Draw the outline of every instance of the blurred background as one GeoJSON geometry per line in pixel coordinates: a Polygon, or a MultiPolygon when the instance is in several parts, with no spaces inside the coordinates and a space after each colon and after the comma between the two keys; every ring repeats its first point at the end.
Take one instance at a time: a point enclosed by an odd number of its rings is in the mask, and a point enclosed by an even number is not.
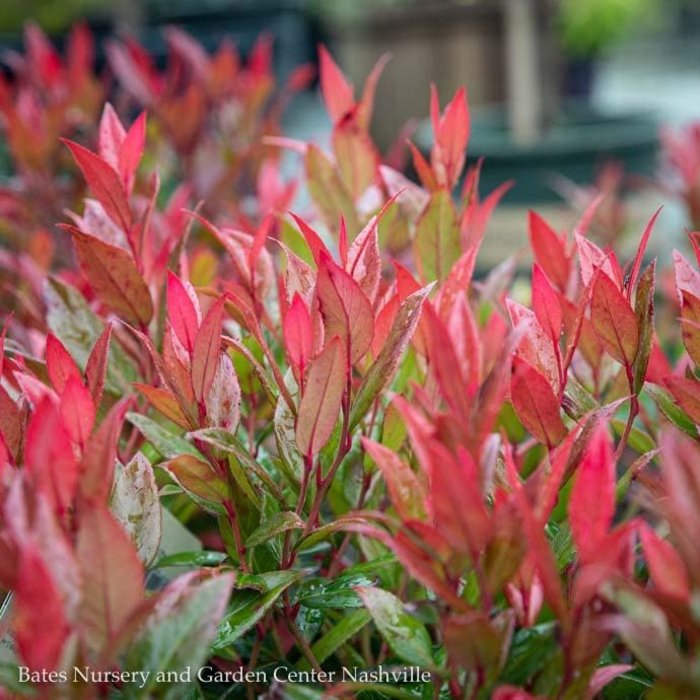
{"type": "MultiPolygon", "coordinates": [[[[606,212],[610,238],[623,221],[642,222],[662,203],[668,202],[668,190],[691,189],[692,173],[664,175],[669,155],[663,153],[663,134],[680,134],[671,158],[679,158],[694,143],[689,132],[673,132],[700,117],[700,3],[696,0],[117,0],[1,0],[0,5],[0,62],[10,84],[17,65],[15,52],[24,51],[23,27],[28,20],[39,25],[60,49],[73,22],[86,20],[95,37],[97,72],[110,76],[107,46],[112,37],[134,36],[157,66],[165,64],[169,48],[162,29],[173,25],[187,31],[210,52],[229,36],[245,57],[263,32],[273,39],[274,70],[281,84],[300,64],[316,62],[317,44],[326,43],[355,86],[361,86],[377,60],[387,52],[391,57],[378,87],[372,132],[382,152],[397,154],[407,135],[424,151],[430,148],[431,133],[427,122],[430,84],[435,82],[443,105],[460,85],[466,85],[472,110],[471,159],[485,158],[480,190],[487,193],[506,180],[515,181],[493,221],[484,256],[503,259],[503,247],[517,246],[525,240],[525,209],[534,208],[562,227],[589,202],[593,184],[610,195],[606,212]]],[[[324,143],[331,132],[315,81],[284,111],[284,135],[324,143]]],[[[686,206],[668,207],[661,224],[666,237],[682,236],[683,227],[689,225],[686,206]]],[[[669,240],[656,235],[666,248],[669,240]]]]}

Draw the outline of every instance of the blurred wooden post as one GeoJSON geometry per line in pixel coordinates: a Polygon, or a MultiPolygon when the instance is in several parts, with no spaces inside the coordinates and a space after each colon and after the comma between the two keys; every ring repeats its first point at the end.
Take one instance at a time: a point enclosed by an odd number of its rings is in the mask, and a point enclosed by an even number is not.
{"type": "Polygon", "coordinates": [[[545,113],[542,74],[542,46],[540,26],[540,14],[538,10],[538,0],[505,0],[504,4],[505,18],[507,91],[509,123],[513,139],[518,145],[528,145],[537,141],[541,135],[544,123],[545,113]]]}

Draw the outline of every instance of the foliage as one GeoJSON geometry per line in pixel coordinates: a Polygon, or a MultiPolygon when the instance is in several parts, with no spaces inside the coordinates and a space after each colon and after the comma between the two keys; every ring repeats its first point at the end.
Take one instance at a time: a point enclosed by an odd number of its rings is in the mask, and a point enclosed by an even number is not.
{"type": "Polygon", "coordinates": [[[560,0],[558,20],[562,43],[568,52],[575,57],[586,57],[595,56],[613,44],[629,36],[641,28],[658,25],[661,4],[654,0],[589,0],[585,3],[574,0],[560,0]]]}
{"type": "Polygon", "coordinates": [[[631,261],[590,240],[600,200],[590,203],[572,234],[555,231],[534,212],[527,223],[533,260],[529,298],[515,297],[513,258],[477,280],[476,259],[492,212],[508,184],[481,198],[478,165],[464,169],[470,119],[464,89],[441,110],[437,93],[431,94],[432,151],[425,155],[409,144],[418,185],[383,162],[368,133],[381,63],[358,96],[324,48],[320,51],[321,94],[333,124],[330,150],[280,137],[270,116],[269,46],[262,43],[243,68],[229,46],[209,58],[189,37],[171,31],[173,58],[161,75],[132,42],[112,49],[113,70],[148,113],[124,123],[109,103],[101,110],[82,29],[75,36],[81,82],[32,28],[26,70],[2,94],[4,132],[15,160],[15,178],[4,191],[3,330],[0,346],[0,586],[13,591],[12,629],[25,679],[11,663],[0,674],[7,697],[116,698],[245,696],[235,672],[261,672],[246,692],[268,691],[276,669],[317,674],[314,682],[269,690],[288,697],[391,696],[505,698],[698,697],[699,514],[700,245],[691,233],[689,253],[675,252],[671,282],[656,284],[656,263],[645,258],[656,215],[645,228],[631,261]],[[409,665],[431,673],[431,681],[361,683],[343,673],[409,665]],[[288,213],[295,188],[279,176],[280,150],[290,149],[310,200],[303,216],[288,213]],[[166,525],[174,514],[206,548],[165,553],[166,525]],[[99,674],[84,682],[62,683],[60,674],[87,667],[99,674]],[[162,167],[176,189],[161,196],[157,171],[162,167]],[[21,129],[26,108],[34,115],[31,139],[21,129]]]}

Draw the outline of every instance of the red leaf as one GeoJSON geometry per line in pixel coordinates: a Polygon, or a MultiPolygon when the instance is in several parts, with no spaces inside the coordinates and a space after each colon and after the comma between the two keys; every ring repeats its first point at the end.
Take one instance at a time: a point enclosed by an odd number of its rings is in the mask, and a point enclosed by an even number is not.
{"type": "Polygon", "coordinates": [[[566,244],[542,218],[534,212],[529,211],[529,234],[530,242],[536,261],[561,291],[566,290],[570,272],[570,261],[566,249],[566,244]]]}
{"type": "Polygon", "coordinates": [[[321,90],[327,110],[333,122],[337,123],[353,108],[354,104],[353,88],[348,82],[328,51],[323,45],[319,49],[321,90]]]}
{"type": "Polygon", "coordinates": [[[681,557],[669,542],[659,537],[655,531],[646,524],[642,524],[639,531],[644,555],[648,565],[651,579],[656,589],[662,594],[688,602],[690,595],[690,583],[688,573],[681,557]]]}
{"type": "Polygon", "coordinates": [[[111,166],[115,171],[119,172],[119,155],[126,133],[121,121],[110,103],[106,103],[103,110],[99,125],[98,134],[98,148],[99,156],[111,166]]]}
{"type": "Polygon", "coordinates": [[[469,398],[467,380],[462,371],[462,365],[453,342],[445,325],[439,317],[432,304],[424,304],[423,316],[428,334],[428,355],[430,362],[430,368],[436,379],[442,396],[452,411],[464,421],[468,421],[473,405],[469,398]]]}
{"type": "Polygon", "coordinates": [[[195,338],[192,357],[192,384],[195,400],[200,404],[208,394],[217,368],[221,344],[223,313],[226,297],[221,297],[210,309],[201,326],[195,338]]]}
{"type": "Polygon", "coordinates": [[[431,117],[434,135],[434,141],[431,153],[431,162],[438,184],[451,189],[455,186],[463,168],[466,155],[466,149],[469,136],[470,124],[469,114],[465,88],[460,88],[445,109],[443,115],[439,116],[439,100],[436,87],[431,85],[431,117]]]}
{"type": "Polygon", "coordinates": [[[375,180],[380,162],[380,157],[371,138],[365,131],[360,129],[355,120],[348,117],[337,125],[333,132],[332,139],[332,145],[340,175],[348,191],[355,200],[359,199],[366,190],[375,180]]]}
{"type": "Polygon", "coordinates": [[[125,414],[130,402],[130,398],[124,398],[113,406],[96,431],[91,437],[84,450],[82,462],[80,466],[81,472],[79,487],[81,496],[89,500],[104,501],[108,496],[113,483],[114,468],[117,454],[117,448],[125,414]]]}
{"type": "Polygon", "coordinates": [[[67,382],[60,398],[60,412],[67,430],[73,442],[82,447],[86,444],[92,430],[95,420],[95,407],[90,392],[79,377],[71,377],[67,382]]]}
{"type": "Polygon", "coordinates": [[[372,217],[350,246],[346,268],[349,273],[358,284],[371,303],[375,300],[379,285],[382,268],[382,263],[379,251],[378,240],[378,224],[382,214],[386,209],[386,205],[379,215],[372,217]]]}
{"type": "Polygon", "coordinates": [[[435,177],[427,161],[421,152],[413,143],[409,141],[408,144],[412,157],[413,165],[423,187],[431,192],[436,190],[438,187],[435,177]]]}
{"type": "Polygon", "coordinates": [[[199,321],[195,306],[185,286],[177,276],[168,270],[167,277],[167,302],[168,318],[176,336],[191,356],[194,346],[194,340],[199,328],[199,321]]]}
{"type": "Polygon", "coordinates": [[[390,495],[391,501],[402,520],[408,520],[412,519],[425,520],[426,516],[425,501],[426,494],[414,471],[393,451],[382,445],[366,438],[362,438],[362,443],[366,452],[379,468],[385,481],[390,495]]]}
{"type": "Polygon", "coordinates": [[[680,291],[681,301],[681,325],[683,341],[688,354],[696,365],[700,365],[700,299],[687,290],[683,289],[680,291]]]}
{"type": "Polygon", "coordinates": [[[283,321],[283,328],[285,347],[292,367],[300,385],[306,368],[313,352],[313,328],[310,315],[307,307],[299,293],[295,292],[291,305],[283,321]]]}
{"type": "Polygon", "coordinates": [[[430,478],[431,503],[437,528],[458,551],[469,555],[475,562],[493,534],[493,525],[486,508],[480,486],[480,475],[472,457],[461,447],[457,461],[440,442],[434,440],[427,443],[431,461],[430,478]]]}
{"type": "Polygon", "coordinates": [[[319,265],[323,254],[330,256],[330,252],[316,231],[309,226],[306,222],[295,214],[290,213],[302,233],[311,252],[314,262],[319,265]]]}
{"type": "Polygon", "coordinates": [[[133,187],[136,171],[144,152],[145,144],[146,120],[145,112],[142,112],[133,123],[126,135],[122,143],[119,153],[119,172],[127,192],[130,193],[133,187]]]}
{"type": "Polygon", "coordinates": [[[80,370],[77,365],[61,342],[52,334],[48,334],[46,341],[46,359],[47,371],[52,384],[57,393],[61,393],[70,378],[75,377],[82,382],[82,376],[80,370]]]}
{"type": "Polygon", "coordinates": [[[639,330],[635,314],[628,301],[609,277],[605,274],[598,274],[593,284],[591,307],[591,318],[594,329],[607,352],[619,362],[629,368],[633,364],[639,344],[639,330]]]}
{"type": "Polygon", "coordinates": [[[95,503],[80,511],[80,522],[76,547],[83,580],[83,595],[79,609],[79,618],[81,630],[89,648],[96,652],[102,651],[116,638],[145,599],[143,590],[144,570],[132,541],[104,504],[95,503]]]}
{"type": "Polygon", "coordinates": [[[528,556],[539,574],[546,599],[563,625],[568,626],[569,610],[563,593],[556,560],[542,525],[535,516],[530,504],[513,459],[511,446],[507,443],[504,455],[505,457],[507,478],[515,497],[516,502],[522,518],[525,532],[528,542],[528,556]]]}
{"type": "Polygon", "coordinates": [[[533,311],[510,299],[506,299],[507,309],[514,327],[524,327],[524,334],[518,345],[517,356],[537,370],[547,381],[557,395],[559,395],[561,379],[560,372],[560,361],[551,338],[541,325],[533,311]]]}
{"type": "Polygon", "coordinates": [[[185,429],[192,429],[188,421],[183,413],[175,396],[168,390],[138,383],[134,383],[134,387],[149,401],[149,403],[167,418],[185,429]]]}
{"type": "Polygon", "coordinates": [[[538,698],[521,689],[519,689],[513,686],[502,686],[495,690],[491,700],[538,700],[538,698]]]}
{"type": "Polygon", "coordinates": [[[85,370],[85,378],[93,399],[94,405],[99,408],[102,398],[108,362],[108,355],[112,329],[111,323],[108,323],[93,347],[88,358],[85,370]]]}
{"type": "Polygon", "coordinates": [[[626,295],[630,300],[632,293],[635,288],[637,279],[640,271],[644,255],[648,242],[650,236],[656,221],[662,209],[661,206],[655,213],[649,221],[644,231],[637,250],[629,275],[626,285],[627,294],[626,295]]]}
{"type": "Polygon", "coordinates": [[[696,380],[688,379],[678,376],[669,376],[664,379],[664,383],[672,394],[677,402],[696,424],[700,424],[700,383],[696,380]]]}
{"type": "Polygon", "coordinates": [[[357,283],[328,257],[324,255],[320,263],[317,282],[317,293],[327,337],[339,336],[344,344],[348,366],[352,366],[362,358],[369,348],[372,339],[374,327],[374,316],[370,302],[357,283]]]}
{"type": "Polygon", "coordinates": [[[153,307],[150,293],[132,257],[123,249],[106,243],[70,225],[62,226],[71,233],[81,268],[98,297],[115,312],[123,316],[128,322],[143,326],[149,323],[153,314],[153,307]]]}
{"type": "Polygon", "coordinates": [[[70,629],[66,618],[60,593],[49,568],[35,544],[29,540],[23,549],[15,589],[13,630],[21,658],[30,669],[37,672],[55,670],[60,662],[63,647],[70,633],[70,629]]]}
{"type": "Polygon", "coordinates": [[[700,298],[700,273],[691,266],[681,253],[674,251],[673,256],[676,286],[680,300],[684,291],[689,293],[697,298],[700,298]]]}
{"type": "Polygon", "coordinates": [[[540,373],[525,362],[516,358],[514,362],[514,373],[511,379],[511,395],[514,407],[525,428],[535,437],[550,448],[559,444],[566,436],[567,432],[560,415],[560,407],[559,402],[549,383],[540,373]]]}
{"type": "Polygon", "coordinates": [[[181,455],[161,465],[184,490],[197,502],[212,513],[226,513],[224,505],[230,498],[228,485],[213,469],[208,463],[202,461],[191,455],[181,455]]]}
{"type": "Polygon", "coordinates": [[[106,161],[77,143],[68,140],[64,140],[81,170],[91,191],[114,221],[128,234],[132,226],[132,216],[127,194],[117,171],[106,161]]]}
{"type": "Polygon", "coordinates": [[[359,125],[366,131],[369,127],[374,105],[374,98],[378,82],[385,67],[390,57],[387,52],[379,58],[366,80],[361,100],[357,109],[357,120],[359,125]]]}
{"type": "Polygon", "coordinates": [[[77,482],[78,470],[70,438],[57,408],[51,399],[45,398],[38,405],[29,423],[26,434],[24,459],[26,470],[35,476],[37,486],[58,513],[63,514],[72,504],[77,482]]]}
{"type": "Polygon", "coordinates": [[[536,262],[533,267],[532,286],[532,305],[536,316],[541,325],[550,336],[554,345],[558,346],[562,330],[563,314],[559,296],[552,286],[546,275],[540,266],[536,262]]]}
{"type": "Polygon", "coordinates": [[[614,283],[619,289],[622,285],[622,275],[616,257],[611,253],[603,251],[590,241],[580,235],[576,235],[575,238],[578,251],[581,270],[581,275],[584,285],[588,286],[594,278],[598,269],[614,283]]]}
{"type": "Polygon", "coordinates": [[[298,449],[306,456],[313,456],[325,445],[332,433],[337,420],[346,384],[347,362],[345,355],[345,345],[339,337],[333,337],[319,356],[312,360],[308,368],[305,387],[297,416],[296,437],[298,449]]]}
{"type": "Polygon", "coordinates": [[[599,549],[607,537],[613,518],[615,506],[615,468],[611,443],[606,426],[602,420],[595,430],[582,460],[578,468],[569,503],[569,518],[573,537],[582,563],[592,562],[597,559],[599,549]]]}

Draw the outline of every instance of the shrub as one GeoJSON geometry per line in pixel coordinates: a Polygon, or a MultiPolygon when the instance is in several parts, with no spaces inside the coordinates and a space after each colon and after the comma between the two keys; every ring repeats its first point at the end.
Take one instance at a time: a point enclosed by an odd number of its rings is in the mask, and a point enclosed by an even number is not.
{"type": "MultiPolygon", "coordinates": [[[[644,228],[634,259],[624,262],[586,236],[599,200],[587,208],[572,235],[556,232],[534,212],[527,222],[533,261],[529,300],[512,298],[513,257],[477,280],[476,261],[490,215],[508,185],[480,198],[478,164],[464,171],[470,116],[463,89],[441,110],[436,92],[431,95],[433,150],[426,156],[409,144],[418,185],[383,162],[368,132],[381,64],[371,74],[359,99],[326,50],[320,50],[321,90],[332,125],[331,151],[280,137],[269,118],[269,46],[260,43],[244,70],[226,45],[212,58],[181,32],[169,33],[174,58],[162,76],[133,42],[110,49],[113,71],[132,97],[151,110],[126,125],[108,103],[95,124],[99,95],[83,113],[68,70],[38,32],[30,29],[28,61],[39,67],[2,91],[5,134],[15,161],[15,179],[5,191],[3,329],[0,356],[0,585],[13,592],[11,627],[18,657],[1,670],[8,697],[238,697],[268,690],[282,697],[395,696],[498,698],[698,697],[696,600],[700,569],[694,538],[700,510],[697,364],[700,360],[700,246],[691,233],[693,260],[674,253],[675,289],[667,294],[644,255],[657,216],[644,228]],[[278,176],[279,149],[292,148],[310,204],[304,216],[288,215],[295,187],[278,176]],[[33,139],[16,136],[26,104],[38,115],[33,139]],[[241,144],[253,179],[238,177],[240,162],[230,154],[241,144]],[[404,666],[419,668],[431,677],[389,675],[404,666]],[[217,131],[229,110],[248,117],[217,131]],[[671,319],[660,338],[654,329],[657,312],[671,319]],[[166,168],[170,193],[160,194],[158,167],[166,168]],[[57,123],[49,120],[55,93],[60,95],[57,123]],[[173,526],[186,544],[171,551],[173,526]],[[307,684],[282,685],[293,671],[307,684]],[[72,250],[51,249],[68,236],[72,250]],[[68,212],[45,222],[57,205],[68,212]]],[[[74,41],[86,67],[87,34],[79,30],[74,41]]],[[[83,85],[98,85],[87,67],[83,85]]]]}

